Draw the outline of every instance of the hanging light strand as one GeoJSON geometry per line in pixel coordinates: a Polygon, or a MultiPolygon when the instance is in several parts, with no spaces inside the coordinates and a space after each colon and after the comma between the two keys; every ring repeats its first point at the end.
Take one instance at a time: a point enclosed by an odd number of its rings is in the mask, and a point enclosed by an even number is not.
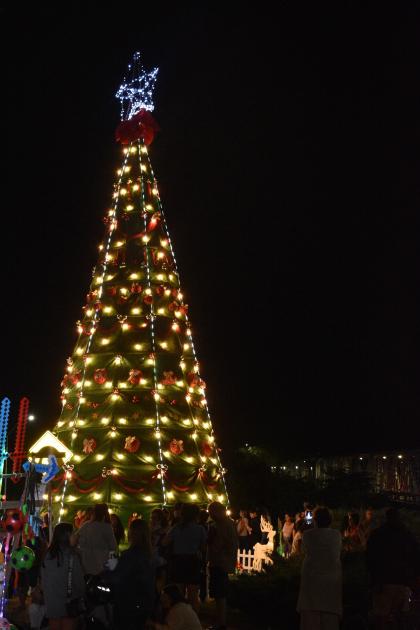
{"type": "MultiPolygon", "coordinates": [[[[168,241],[171,253],[173,259],[178,280],[179,288],[181,290],[180,276],[174,251],[160,197],[156,180],[150,159],[146,149],[145,153],[147,157],[148,168],[153,179],[155,190],[156,188],[157,193],[155,197],[157,201],[159,211],[161,215],[166,237],[168,241]]],[[[221,472],[221,476],[228,503],[229,505],[229,496],[227,490],[225,476],[225,470],[222,465],[219,455],[215,439],[213,443],[218,463],[218,467],[221,472]]],[[[206,401],[204,406],[211,431],[211,436],[215,438],[210,412],[208,405],[206,401]]],[[[199,366],[197,356],[193,339],[191,334],[189,338],[194,358],[195,365],[199,366]]],[[[189,325],[188,313],[185,313],[185,319],[188,325],[189,325]]],[[[196,375],[201,378],[199,370],[196,375]]]]}
{"type": "MultiPolygon", "coordinates": [[[[153,370],[154,390],[158,392],[158,382],[156,364],[156,350],[155,327],[155,316],[153,300],[150,305],[150,309],[151,321],[150,326],[153,360],[153,370]]],[[[147,231],[147,220],[144,177],[142,168],[142,146],[146,146],[139,140],[138,147],[139,163],[140,167],[142,206],[142,212],[144,220],[144,224],[145,234],[147,231]]],[[[161,467],[165,467],[162,449],[161,435],[160,430],[161,426],[159,406],[158,402],[155,397],[155,406],[156,418],[155,431],[157,438],[159,457],[161,467]]],[[[150,253],[147,241],[144,245],[146,256],[147,283],[148,287],[152,295],[152,289],[150,273],[150,253]]],[[[164,473],[160,474],[163,497],[163,504],[167,505],[167,496],[165,484],[164,473]]]]}
{"type": "MultiPolygon", "coordinates": [[[[73,444],[77,434],[73,429],[77,427],[77,423],[79,416],[80,408],[83,398],[84,387],[86,379],[87,363],[88,362],[84,361],[81,383],[81,387],[76,410],[73,420],[73,428],[71,436],[71,442],[70,449],[72,450],[73,444]]],[[[98,293],[99,300],[103,293],[103,284],[107,271],[112,238],[113,230],[109,230],[105,248],[105,254],[103,258],[102,269],[102,273],[98,293]]],[[[113,198],[113,204],[112,211],[109,215],[111,221],[114,221],[116,217],[124,169],[127,163],[129,153],[127,152],[125,156],[119,179],[115,189],[116,194],[113,198]]],[[[85,353],[89,354],[95,332],[95,326],[99,319],[100,315],[100,310],[95,310],[85,353]]],[[[68,485],[68,478],[66,475],[63,487],[63,491],[60,498],[60,505],[58,522],[60,522],[65,509],[64,507],[65,497],[68,485]]]]}

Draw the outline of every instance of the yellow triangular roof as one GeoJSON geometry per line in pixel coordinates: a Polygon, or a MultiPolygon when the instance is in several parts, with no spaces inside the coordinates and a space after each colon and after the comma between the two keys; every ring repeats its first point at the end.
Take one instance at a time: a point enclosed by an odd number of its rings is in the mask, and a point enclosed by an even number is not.
{"type": "Polygon", "coordinates": [[[29,449],[29,455],[35,455],[42,449],[46,447],[51,447],[55,449],[60,453],[64,453],[63,463],[65,463],[71,458],[73,454],[67,446],[54,435],[51,431],[47,430],[29,449]]]}

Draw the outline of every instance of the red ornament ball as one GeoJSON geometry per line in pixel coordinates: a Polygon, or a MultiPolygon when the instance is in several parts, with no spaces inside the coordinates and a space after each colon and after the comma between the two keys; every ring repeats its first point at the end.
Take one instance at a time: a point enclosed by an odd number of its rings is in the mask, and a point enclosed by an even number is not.
{"type": "Polygon", "coordinates": [[[140,446],[140,440],[134,436],[129,436],[125,439],[125,443],[124,448],[127,452],[131,453],[135,453],[139,450],[140,446]]]}
{"type": "Polygon", "coordinates": [[[183,440],[178,440],[174,438],[175,439],[172,439],[169,445],[169,449],[172,454],[176,455],[180,455],[184,450],[183,444],[183,440]]]}
{"type": "Polygon", "coordinates": [[[14,534],[18,533],[22,528],[24,524],[24,518],[22,512],[19,510],[10,510],[6,513],[6,517],[3,522],[3,526],[5,530],[9,533],[14,534]]]}
{"type": "Polygon", "coordinates": [[[213,447],[210,443],[206,442],[205,441],[202,445],[202,452],[204,456],[209,457],[212,455],[213,451],[213,447]]]}
{"type": "Polygon", "coordinates": [[[129,383],[133,385],[137,385],[139,384],[142,377],[143,376],[141,370],[132,368],[134,369],[130,370],[128,379],[127,379],[129,383]]]}
{"type": "Polygon", "coordinates": [[[91,454],[95,451],[97,444],[95,439],[93,438],[85,438],[83,441],[83,449],[82,449],[85,454],[91,454]]]}
{"type": "Polygon", "coordinates": [[[106,369],[96,369],[93,376],[94,380],[96,383],[101,385],[105,383],[107,379],[107,373],[106,369]]]}

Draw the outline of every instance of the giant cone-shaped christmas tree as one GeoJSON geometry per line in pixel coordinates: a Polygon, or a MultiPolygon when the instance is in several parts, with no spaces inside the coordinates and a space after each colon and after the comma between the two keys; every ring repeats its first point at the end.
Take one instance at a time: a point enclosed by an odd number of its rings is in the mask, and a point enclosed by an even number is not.
{"type": "Polygon", "coordinates": [[[129,75],[117,93],[122,105],[122,121],[117,130],[117,138],[122,146],[122,162],[113,191],[111,206],[104,219],[105,233],[81,320],[77,323],[78,339],[62,382],[62,412],[55,428],[56,435],[72,450],[73,457],[66,465],[67,471],[55,482],[55,507],[65,519],[96,502],[106,502],[118,513],[142,512],[151,506],[169,505],[179,501],[203,503],[213,500],[227,501],[224,474],[213,432],[205,395],[205,384],[201,377],[193,340],[187,305],[182,294],[175,258],[147,148],[157,127],[150,113],[153,109],[152,95],[157,69],[147,73],[142,69],[138,52],[129,70],[129,75]]]}

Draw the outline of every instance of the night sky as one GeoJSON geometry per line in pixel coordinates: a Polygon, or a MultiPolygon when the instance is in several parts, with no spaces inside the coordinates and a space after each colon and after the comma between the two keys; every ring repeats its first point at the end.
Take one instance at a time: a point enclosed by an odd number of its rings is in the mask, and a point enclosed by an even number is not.
{"type": "Polygon", "coordinates": [[[59,413],[60,380],[76,339],[75,323],[81,314],[104,228],[102,218],[108,206],[121,152],[113,137],[119,118],[119,103],[114,97],[133,51],[141,50],[145,66],[160,66],[155,98],[155,116],[162,128],[150,151],[174,245],[215,428],[222,448],[229,453],[245,443],[267,445],[281,456],[419,446],[420,381],[418,216],[420,205],[420,20],[418,8],[405,6],[405,14],[384,15],[366,3],[347,3],[338,13],[283,3],[276,18],[260,5],[199,4],[121,3],[95,8],[2,10],[2,23],[12,37],[2,56],[7,71],[3,81],[3,100],[8,103],[3,188],[9,199],[3,203],[1,230],[2,351],[0,393],[11,397],[15,413],[20,395],[28,395],[37,420],[32,435],[54,425],[59,413]]]}

